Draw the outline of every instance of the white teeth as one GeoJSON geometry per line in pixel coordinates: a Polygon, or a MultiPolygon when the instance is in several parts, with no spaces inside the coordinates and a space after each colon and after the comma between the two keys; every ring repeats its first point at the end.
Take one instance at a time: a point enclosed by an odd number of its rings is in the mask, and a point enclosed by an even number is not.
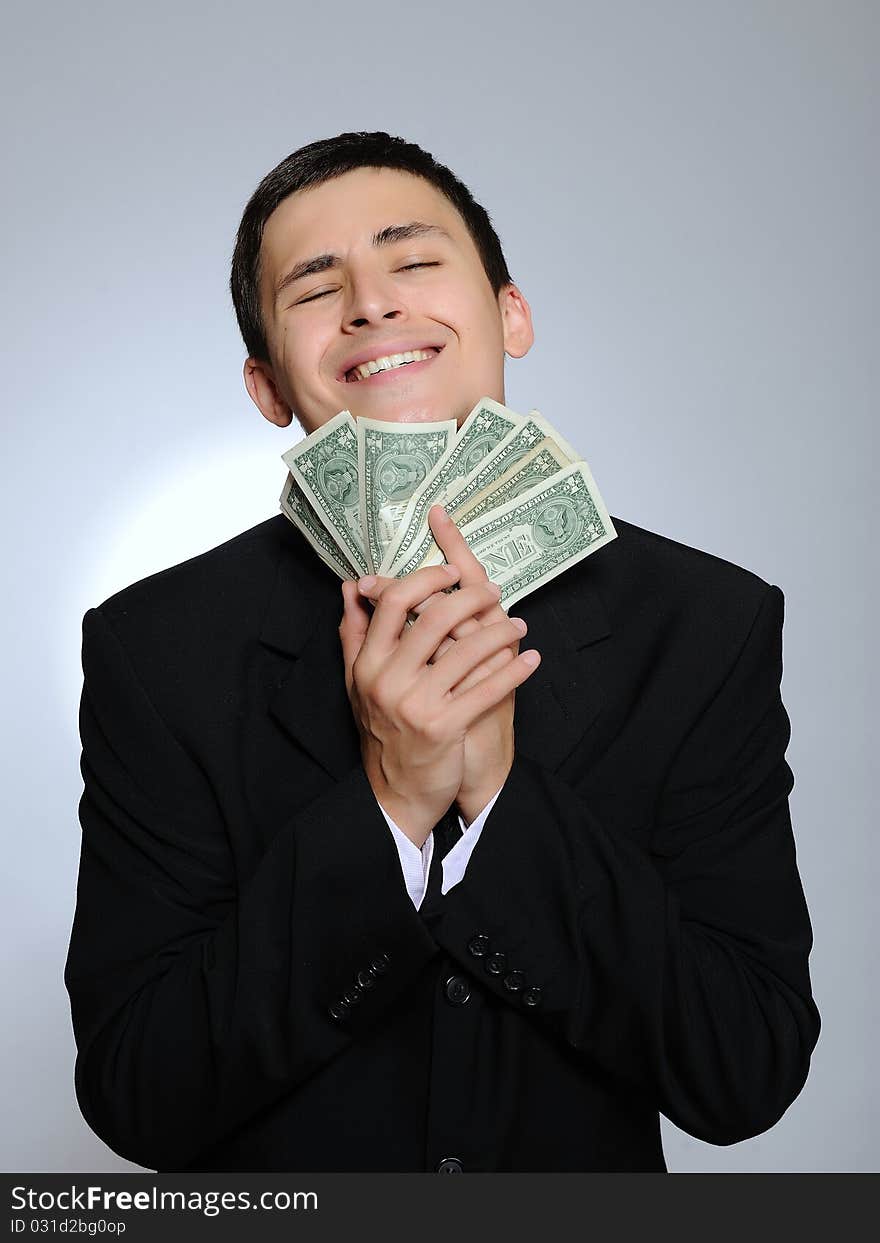
{"type": "Polygon", "coordinates": [[[391,369],[411,362],[425,360],[433,356],[436,350],[415,350],[382,357],[359,365],[353,369],[360,378],[367,378],[381,370],[391,369]]]}

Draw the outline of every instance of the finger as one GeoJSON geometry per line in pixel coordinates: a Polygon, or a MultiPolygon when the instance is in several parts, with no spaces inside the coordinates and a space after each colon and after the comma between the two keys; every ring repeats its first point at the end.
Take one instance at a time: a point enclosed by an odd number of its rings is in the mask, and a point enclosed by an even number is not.
{"type": "MultiPolygon", "coordinates": [[[[505,617],[501,620],[511,623],[512,637],[511,642],[472,670],[468,675],[455,685],[454,689],[456,694],[468,689],[518,656],[520,643],[528,628],[523,619],[505,617]]],[[[448,648],[454,645],[447,640],[447,648],[442,645],[432,663],[436,664],[448,648]]]]}
{"type": "MultiPolygon", "coordinates": [[[[381,596],[384,590],[392,583],[399,580],[393,577],[371,575],[358,579],[358,595],[374,606],[376,602],[381,596]]],[[[407,623],[414,622],[416,614],[415,610],[418,606],[409,609],[407,615],[407,623]]]]}
{"type": "Polygon", "coordinates": [[[456,640],[452,637],[448,637],[443,640],[439,646],[429,659],[427,663],[435,663],[443,653],[453,646],[456,640]]]}
{"type": "MultiPolygon", "coordinates": [[[[428,517],[435,540],[443,553],[447,562],[457,565],[461,572],[460,587],[475,585],[485,581],[491,581],[485,568],[470,548],[455,522],[449,516],[443,506],[435,505],[430,508],[428,517]]],[[[481,615],[479,620],[484,624],[491,624],[501,620],[508,615],[499,602],[481,615]]]]}
{"type": "MultiPolygon", "coordinates": [[[[480,614],[478,620],[467,619],[452,636],[457,639],[464,637],[475,629],[477,624],[499,621],[507,615],[500,604],[490,602],[489,607],[480,614]]],[[[360,595],[375,604],[389,585],[398,580],[388,576],[369,576],[370,580],[369,585],[364,585],[364,579],[359,580],[358,587],[360,595]]],[[[465,550],[470,562],[470,580],[467,584],[460,578],[460,585],[473,585],[489,581],[482,566],[464,544],[465,550]]],[[[431,595],[411,608],[410,613],[420,615],[431,603],[442,599],[445,593],[441,592],[431,595]]]]}
{"type": "Polygon", "coordinates": [[[501,668],[515,658],[518,652],[512,651],[510,646],[505,646],[485,660],[453,687],[453,694],[457,695],[477,684],[492,673],[501,668]]]}
{"type": "Polygon", "coordinates": [[[431,681],[440,694],[446,695],[502,648],[509,654],[509,644],[522,638],[524,623],[506,618],[502,622],[480,627],[478,631],[460,641],[432,666],[431,681]]]}
{"type": "MultiPolygon", "coordinates": [[[[490,608],[481,615],[481,619],[469,618],[457,625],[443,641],[427,662],[431,664],[457,640],[471,633],[487,620],[498,620],[506,615],[498,607],[490,603],[490,608]]],[[[371,576],[372,582],[368,585],[363,585],[363,579],[358,582],[359,595],[373,606],[388,586],[396,580],[391,577],[371,576]]],[[[444,599],[446,592],[435,592],[426,599],[413,606],[409,611],[410,615],[418,616],[432,603],[444,599]]]]}
{"type": "Polygon", "coordinates": [[[399,580],[393,577],[374,575],[368,575],[358,580],[358,591],[360,595],[374,602],[379,598],[386,587],[399,580]]]}
{"type": "MultiPolygon", "coordinates": [[[[486,599],[490,597],[491,585],[484,584],[478,587],[465,588],[454,592],[423,612],[400,640],[396,654],[395,672],[409,683],[424,669],[428,660],[455,626],[480,609],[486,599]]],[[[377,609],[384,607],[381,599],[377,609]]]]}
{"type": "Polygon", "coordinates": [[[540,654],[534,649],[529,649],[467,691],[454,696],[450,701],[451,714],[447,719],[448,726],[458,735],[464,736],[474,721],[496,705],[534,673],[540,663],[540,654]],[[537,657],[537,663],[530,664],[531,657],[537,657]]]}
{"type": "Polygon", "coordinates": [[[350,693],[352,667],[360,651],[368,631],[370,615],[366,607],[357,597],[357,592],[349,581],[342,582],[343,612],[339,627],[339,635],[342,648],[345,671],[346,685],[350,693]]]}
{"type": "Polygon", "coordinates": [[[481,582],[489,577],[485,568],[471,550],[456,524],[450,517],[442,505],[435,505],[430,508],[428,517],[433,535],[447,562],[457,565],[461,571],[461,586],[468,586],[481,582]]]}
{"type": "MultiPolygon", "coordinates": [[[[433,656],[429,663],[434,663],[452,644],[453,640],[459,640],[464,638],[480,627],[506,620],[508,615],[499,603],[490,604],[488,608],[461,622],[449,631],[449,637],[444,639],[433,656]]],[[[434,594],[426,601],[414,607],[413,612],[419,615],[432,603],[443,599],[443,594],[434,594]]],[[[514,656],[518,653],[518,646],[514,644],[511,651],[514,656]]]]}
{"type": "MultiPolygon", "coordinates": [[[[436,650],[427,660],[426,664],[434,664],[452,645],[454,640],[459,640],[466,637],[480,626],[494,623],[506,619],[508,615],[498,602],[490,602],[486,609],[472,617],[467,618],[452,629],[436,650]]],[[[358,586],[360,595],[373,603],[380,598],[383,592],[389,585],[397,580],[391,577],[379,576],[371,576],[372,582],[368,585],[362,585],[364,580],[360,580],[358,586]]],[[[433,594],[410,609],[410,613],[418,616],[434,602],[442,600],[446,593],[441,592],[433,594]]],[[[482,566],[467,548],[467,553],[477,571],[472,575],[476,580],[488,583],[488,579],[482,566]]],[[[511,645],[510,654],[515,657],[518,653],[518,641],[511,645]]],[[[485,667],[479,677],[484,676],[489,670],[485,667]]]]}
{"type": "MultiPolygon", "coordinates": [[[[446,565],[421,568],[410,574],[394,580],[384,588],[377,602],[364,643],[364,653],[369,653],[371,663],[384,661],[396,650],[410,608],[436,591],[441,591],[460,576],[457,567],[446,565]]],[[[414,632],[419,621],[409,629],[414,632]]]]}
{"type": "MultiPolygon", "coordinates": [[[[365,580],[359,580],[358,585],[359,595],[374,605],[389,585],[399,580],[391,577],[371,576],[369,585],[363,585],[365,580]]],[[[430,602],[443,599],[445,594],[448,594],[448,588],[442,591],[433,593],[424,600],[416,604],[410,609],[411,613],[419,614],[427,607],[430,602]]]]}
{"type": "MultiPolygon", "coordinates": [[[[359,597],[374,606],[386,590],[393,584],[409,580],[413,575],[404,576],[404,578],[371,575],[363,577],[357,581],[357,589],[359,597]]],[[[449,567],[450,577],[453,587],[449,587],[449,581],[443,583],[439,591],[432,592],[425,600],[409,607],[409,613],[414,614],[424,608],[429,600],[436,599],[441,599],[452,590],[456,581],[455,574],[456,567],[449,567]]],[[[441,568],[446,568],[448,563],[439,563],[441,568]]]]}
{"type": "MultiPolygon", "coordinates": [[[[450,640],[459,640],[466,637],[479,627],[507,620],[509,616],[499,602],[490,603],[488,607],[461,622],[449,631],[449,638],[444,640],[434,655],[435,661],[451,644],[450,640]]],[[[443,595],[434,595],[427,601],[416,607],[414,611],[419,614],[433,602],[443,599],[443,595]]],[[[516,647],[512,654],[517,655],[516,647]]]]}
{"type": "MultiPolygon", "coordinates": [[[[488,608],[464,620],[453,627],[449,632],[450,639],[444,641],[435,656],[450,645],[450,640],[457,640],[463,638],[491,620],[501,620],[506,616],[489,597],[490,603],[488,608]]],[[[439,602],[445,597],[441,594],[434,594],[426,601],[416,606],[413,612],[419,615],[433,603],[439,602]]]]}

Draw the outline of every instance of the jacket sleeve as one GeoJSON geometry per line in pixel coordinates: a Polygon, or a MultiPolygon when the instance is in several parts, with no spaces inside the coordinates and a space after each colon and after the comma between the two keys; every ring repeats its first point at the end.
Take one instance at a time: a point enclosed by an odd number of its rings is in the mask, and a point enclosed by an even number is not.
{"type": "Polygon", "coordinates": [[[766,592],[749,633],[675,754],[658,800],[650,842],[602,826],[586,800],[556,775],[519,752],[462,882],[434,910],[422,912],[435,937],[451,955],[482,976],[487,988],[615,1080],[648,1099],[683,1131],[713,1144],[730,1144],[759,1134],[777,1122],[804,1085],[821,1025],[807,970],[813,935],[797,867],[788,801],[794,778],[784,758],[791,726],[780,696],[783,593],[775,585],[766,592]]]}
{"type": "Polygon", "coordinates": [[[203,770],[162,721],[103,612],[91,608],[83,618],[83,687],[80,711],[83,788],[79,809],[82,835],[76,906],[65,972],[77,1049],[75,1079],[78,1102],[88,1124],[118,1154],[147,1168],[177,1169],[315,1073],[380,1019],[439,950],[406,892],[395,847],[361,764],[280,827],[256,870],[240,883],[221,814],[203,770]]]}

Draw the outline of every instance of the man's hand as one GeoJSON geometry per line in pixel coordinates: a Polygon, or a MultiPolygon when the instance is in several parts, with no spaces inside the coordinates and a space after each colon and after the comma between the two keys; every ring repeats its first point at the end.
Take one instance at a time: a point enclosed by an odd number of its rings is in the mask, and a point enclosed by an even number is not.
{"type": "MultiPolygon", "coordinates": [[[[465,737],[462,782],[456,797],[459,809],[467,823],[471,822],[506,780],[514,759],[514,718],[515,686],[524,681],[524,676],[514,684],[507,695],[484,711],[472,724],[465,737]]],[[[466,618],[450,630],[431,658],[436,665],[441,663],[449,649],[483,627],[497,626],[505,620],[517,620],[523,629],[506,645],[473,668],[457,689],[466,690],[513,662],[523,664],[517,660],[520,639],[525,632],[525,623],[520,619],[509,619],[496,598],[471,617],[466,618]]],[[[461,569],[461,588],[487,586],[489,581],[484,568],[471,551],[455,524],[440,505],[436,505],[428,512],[431,530],[448,563],[461,569]]],[[[377,602],[390,585],[403,580],[380,577],[360,595],[377,602]]],[[[421,615],[427,608],[444,599],[442,592],[419,602],[410,610],[421,615]]]]}
{"type": "Polygon", "coordinates": [[[346,685],[360,735],[364,768],[377,800],[415,843],[421,847],[433,827],[458,796],[463,780],[465,740],[468,730],[533,672],[526,660],[506,660],[503,667],[472,685],[468,676],[491,656],[514,642],[522,631],[505,613],[493,626],[476,623],[470,634],[456,642],[431,664],[431,657],[451,632],[500,596],[497,588],[486,580],[445,595],[442,591],[459,576],[455,566],[426,567],[386,585],[371,618],[353,583],[342,583],[345,608],[339,630],[343,653],[346,685]],[[408,611],[437,592],[439,597],[409,629],[404,628],[408,611]]]}

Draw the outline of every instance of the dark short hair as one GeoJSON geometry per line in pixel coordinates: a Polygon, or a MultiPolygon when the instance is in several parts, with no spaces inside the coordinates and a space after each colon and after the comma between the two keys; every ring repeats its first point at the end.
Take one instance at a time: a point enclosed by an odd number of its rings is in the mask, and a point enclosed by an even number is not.
{"type": "Polygon", "coordinates": [[[498,236],[486,211],[475,200],[466,186],[446,167],[419,146],[381,131],[345,133],[313,142],[294,151],[265,176],[246,205],[237,234],[231,266],[230,290],[238,323],[249,357],[270,362],[259,297],[261,244],[266,221],[283,200],[300,190],[310,188],[361,167],[384,167],[413,173],[437,187],[459,212],[475,244],[494,295],[512,281],[498,236]]]}

